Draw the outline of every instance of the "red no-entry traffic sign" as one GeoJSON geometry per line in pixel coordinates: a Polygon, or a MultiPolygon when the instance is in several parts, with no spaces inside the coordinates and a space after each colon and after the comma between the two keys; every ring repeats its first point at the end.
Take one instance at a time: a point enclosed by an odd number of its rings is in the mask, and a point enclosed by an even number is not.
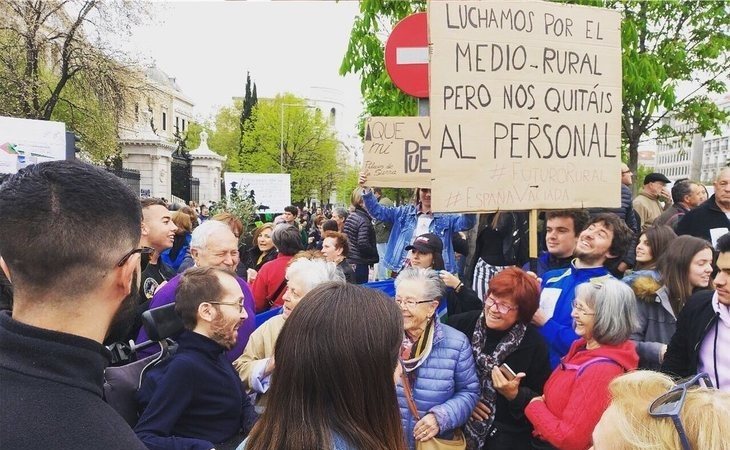
{"type": "Polygon", "coordinates": [[[427,14],[424,12],[411,15],[403,19],[395,26],[386,43],[385,52],[385,63],[387,72],[395,85],[409,95],[419,98],[428,98],[429,94],[428,77],[428,64],[429,60],[427,14]]]}

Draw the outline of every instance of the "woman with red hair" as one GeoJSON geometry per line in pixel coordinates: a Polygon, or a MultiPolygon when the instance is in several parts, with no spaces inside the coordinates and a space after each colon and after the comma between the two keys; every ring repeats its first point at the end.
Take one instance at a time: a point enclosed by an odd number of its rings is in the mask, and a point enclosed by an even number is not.
{"type": "Polygon", "coordinates": [[[491,279],[485,299],[483,310],[470,311],[450,317],[447,323],[470,337],[481,389],[480,398],[465,428],[465,432],[469,449],[480,450],[485,449],[530,449],[532,426],[522,412],[531,399],[541,395],[544,383],[551,373],[547,347],[540,333],[530,322],[533,315],[538,308],[540,291],[538,282],[521,269],[510,267],[500,272],[491,279]]]}

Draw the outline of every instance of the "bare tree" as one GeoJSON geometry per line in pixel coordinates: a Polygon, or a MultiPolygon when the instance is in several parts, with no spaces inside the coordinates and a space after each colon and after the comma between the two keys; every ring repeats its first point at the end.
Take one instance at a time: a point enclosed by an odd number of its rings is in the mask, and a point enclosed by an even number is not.
{"type": "MultiPolygon", "coordinates": [[[[115,123],[102,126],[97,122],[96,133],[102,128],[116,132],[116,125],[127,109],[127,104],[141,88],[143,79],[127,55],[113,45],[129,34],[132,25],[148,17],[145,3],[122,0],[1,0],[0,5],[0,114],[33,119],[47,120],[61,118],[74,130],[81,121],[92,122],[107,116],[115,123]]],[[[95,133],[91,128],[81,135],[95,133]]]]}

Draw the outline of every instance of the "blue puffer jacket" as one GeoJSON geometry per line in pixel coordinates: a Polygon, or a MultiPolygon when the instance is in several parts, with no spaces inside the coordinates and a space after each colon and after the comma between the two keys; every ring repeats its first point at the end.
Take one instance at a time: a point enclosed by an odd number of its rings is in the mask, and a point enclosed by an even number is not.
{"type": "MultiPolygon", "coordinates": [[[[430,412],[434,414],[440,429],[438,437],[453,438],[453,430],[464,425],[470,416],[479,397],[480,388],[470,344],[466,336],[450,326],[436,322],[432,352],[417,370],[415,383],[412,384],[414,399],[421,417],[430,412]]],[[[404,432],[410,450],[416,448],[412,430],[417,422],[410,412],[402,386],[398,384],[397,393],[404,432]]]]}
{"type": "MultiPolygon", "coordinates": [[[[366,209],[374,219],[393,224],[384,257],[381,262],[390,270],[399,271],[403,268],[407,253],[404,248],[413,241],[413,235],[417,222],[417,208],[413,203],[397,207],[387,207],[379,204],[371,190],[363,195],[363,200],[366,209]]],[[[441,238],[443,245],[443,250],[442,254],[446,270],[452,273],[457,272],[452,241],[452,235],[456,232],[472,229],[476,222],[476,214],[443,214],[435,213],[428,232],[435,234],[441,238]]]]}

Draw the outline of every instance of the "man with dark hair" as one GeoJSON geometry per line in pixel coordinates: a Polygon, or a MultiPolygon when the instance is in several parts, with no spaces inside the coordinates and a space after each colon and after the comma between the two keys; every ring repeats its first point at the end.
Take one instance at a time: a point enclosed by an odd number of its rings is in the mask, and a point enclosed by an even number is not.
{"type": "Polygon", "coordinates": [[[285,223],[296,227],[299,231],[300,239],[304,248],[306,248],[308,243],[308,234],[306,230],[297,220],[299,216],[299,208],[295,206],[291,205],[284,208],[284,212],[282,216],[285,223]]]}
{"type": "Polygon", "coordinates": [[[13,284],[14,302],[12,314],[0,311],[0,447],[11,449],[32,449],[43,448],[66,449],[101,448],[106,450],[145,449],[123,419],[102,399],[103,374],[111,355],[102,343],[115,323],[134,310],[132,292],[137,289],[133,279],[139,270],[139,257],[147,249],[139,248],[141,213],[138,198],[120,179],[101,169],[75,161],[56,161],[31,165],[6,180],[0,189],[0,256],[0,267],[13,284]]]}
{"type": "MultiPolygon", "coordinates": [[[[546,212],[545,242],[547,250],[538,257],[533,272],[541,278],[546,271],[567,268],[570,264],[580,235],[590,218],[586,210],[555,210],[546,212]]],[[[531,270],[531,266],[529,262],[522,267],[526,271],[531,270]]]]}
{"type": "Polygon", "coordinates": [[[710,242],[715,245],[720,237],[730,231],[730,196],[730,167],[723,167],[719,171],[713,183],[714,189],[713,195],[706,201],[699,206],[686,213],[682,219],[678,222],[676,229],[677,235],[690,235],[702,238],[710,242]]]}
{"type": "Polygon", "coordinates": [[[572,343],[578,337],[575,333],[571,315],[573,302],[575,298],[575,289],[579,284],[587,282],[597,282],[606,277],[612,277],[606,266],[610,260],[623,255],[631,240],[631,231],[622,220],[612,213],[601,213],[592,218],[585,229],[580,233],[574,254],[575,258],[567,269],[559,269],[546,272],[543,277],[540,303],[540,307],[533,317],[533,323],[541,327],[541,331],[548,345],[551,365],[553,369],[559,362],[560,358],[566,354],[572,343]]]}
{"type": "Polygon", "coordinates": [[[677,224],[687,212],[697,207],[702,203],[702,199],[704,195],[704,188],[697,183],[686,179],[676,181],[671,190],[673,204],[654,221],[654,226],[667,225],[676,230],[677,224]]]}
{"type": "Polygon", "coordinates": [[[171,358],[156,366],[147,373],[137,394],[142,416],[134,429],[141,440],[151,449],[211,449],[222,443],[227,447],[233,443],[239,443],[252,427],[254,414],[249,398],[243,391],[239,377],[224,353],[234,347],[238,336],[237,329],[247,317],[242,290],[234,276],[229,272],[211,267],[197,268],[188,269],[182,276],[176,291],[175,311],[182,319],[185,330],[177,339],[178,349],[171,358]]]}
{"type": "Polygon", "coordinates": [[[707,372],[716,388],[730,392],[730,356],[727,351],[730,346],[730,233],[718,238],[717,249],[719,253],[716,264],[718,272],[714,279],[715,291],[702,290],[690,297],[677,318],[676,330],[667,348],[661,368],[662,372],[679,377],[687,377],[703,372],[707,372]]]}
{"type": "Polygon", "coordinates": [[[174,270],[168,267],[160,260],[160,256],[163,251],[172,247],[177,229],[171,218],[171,214],[163,200],[156,198],[146,198],[141,200],[142,214],[143,212],[141,246],[153,248],[154,252],[147,257],[143,259],[142,273],[140,291],[140,301],[146,306],[154,295],[159,286],[166,282],[177,274],[174,270]]]}

